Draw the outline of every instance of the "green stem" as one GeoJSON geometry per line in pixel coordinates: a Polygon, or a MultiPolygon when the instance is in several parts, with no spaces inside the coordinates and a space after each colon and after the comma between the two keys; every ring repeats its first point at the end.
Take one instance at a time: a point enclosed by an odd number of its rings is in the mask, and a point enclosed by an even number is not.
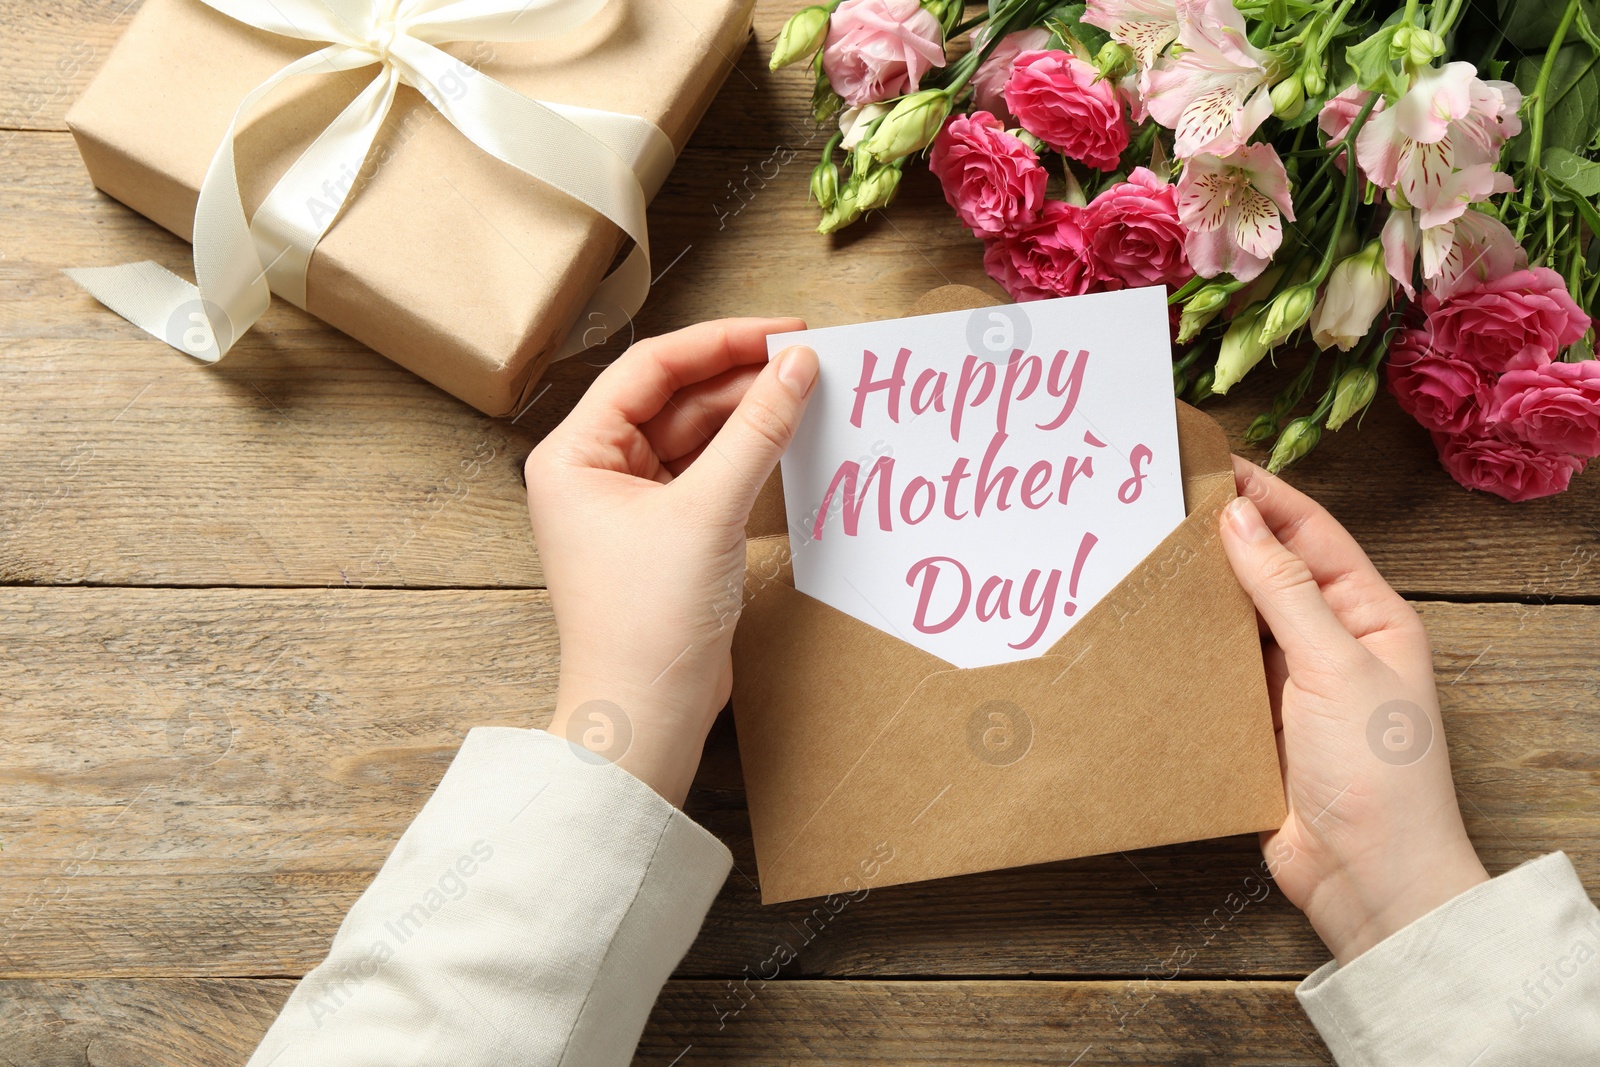
{"type": "MultiPolygon", "coordinates": [[[[1548,47],[1532,93],[1533,105],[1529,126],[1530,132],[1526,168],[1530,175],[1538,170],[1541,155],[1544,121],[1547,103],[1546,96],[1556,57],[1580,8],[1581,0],[1568,0],[1568,4],[1548,47]]],[[[1530,181],[1525,183],[1523,202],[1524,208],[1530,206],[1534,183],[1530,181]]]]}
{"type": "Polygon", "coordinates": [[[1207,284],[1207,280],[1196,275],[1190,279],[1174,293],[1169,296],[1168,301],[1169,306],[1179,304],[1187,300],[1207,284]]]}
{"type": "Polygon", "coordinates": [[[1327,46],[1342,27],[1344,20],[1354,5],[1354,0],[1344,0],[1318,38],[1316,44],[1316,49],[1309,54],[1319,57],[1323,54],[1327,46]]]}
{"type": "Polygon", "coordinates": [[[1462,0],[1451,0],[1448,8],[1440,7],[1444,0],[1435,0],[1430,11],[1430,22],[1429,29],[1442,37],[1450,31],[1460,14],[1463,4],[1462,0]],[[1441,17],[1440,11],[1444,12],[1441,17]]]}

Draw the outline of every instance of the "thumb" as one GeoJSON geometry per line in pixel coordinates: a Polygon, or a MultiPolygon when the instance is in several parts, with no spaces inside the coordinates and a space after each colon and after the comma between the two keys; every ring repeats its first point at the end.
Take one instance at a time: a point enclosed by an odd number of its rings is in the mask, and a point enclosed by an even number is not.
{"type": "Polygon", "coordinates": [[[717,516],[742,526],[759,492],[796,432],[819,371],[817,354],[806,346],[792,346],[775,355],[756,377],[733,412],[701,454],[677,481],[688,484],[694,495],[714,501],[717,516]]]}
{"type": "Polygon", "coordinates": [[[1234,573],[1284,653],[1291,676],[1340,674],[1360,647],[1331,609],[1309,565],[1276,538],[1252,500],[1242,495],[1232,500],[1222,514],[1221,539],[1234,573]]]}

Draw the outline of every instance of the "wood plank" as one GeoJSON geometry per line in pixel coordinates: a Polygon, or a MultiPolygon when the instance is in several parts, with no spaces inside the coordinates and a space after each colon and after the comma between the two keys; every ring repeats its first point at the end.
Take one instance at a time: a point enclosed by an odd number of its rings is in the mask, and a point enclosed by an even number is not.
{"type": "MultiPolygon", "coordinates": [[[[334,930],[446,768],[467,727],[539,724],[553,692],[556,645],[545,593],[516,591],[129,590],[16,588],[0,591],[0,691],[9,697],[0,728],[0,975],[300,975],[320,960],[334,930]]],[[[818,917],[806,903],[761,907],[732,734],[724,724],[715,738],[688,810],[731,846],[737,866],[680,973],[686,977],[756,973],[781,939],[799,951],[791,977],[978,975],[1148,976],[1179,952],[1193,952],[1186,977],[1277,977],[1307,974],[1327,956],[1302,917],[1274,890],[1263,893],[1251,877],[1261,861],[1251,838],[1234,838],[872,891],[835,915],[818,917]]],[[[1468,827],[1495,872],[1552,849],[1567,849],[1591,888],[1600,883],[1600,678],[1592,658],[1600,606],[1422,605],[1434,638],[1436,665],[1468,827]]]]}
{"type": "MultiPolygon", "coordinates": [[[[0,366],[0,582],[196,585],[525,586],[541,584],[524,513],[520,461],[532,444],[569,410],[598,369],[575,360],[553,370],[549,389],[517,427],[483,417],[281,301],[223,364],[211,369],[184,360],[93,303],[59,273],[60,267],[153,258],[183,269],[187,246],[91,190],[66,136],[29,133],[30,153],[0,157],[0,337],[8,351],[0,366]]],[[[891,215],[832,243],[811,233],[803,164],[791,162],[736,215],[726,186],[742,159],[760,165],[766,150],[689,151],[651,213],[666,273],[637,325],[641,336],[729,313],[799,313],[818,326],[896,314],[926,289],[950,281],[984,285],[976,243],[959,230],[928,174],[914,174],[891,215]]],[[[1459,489],[1438,467],[1426,435],[1383,396],[1360,430],[1333,434],[1291,477],[1348,525],[1397,587],[1420,596],[1600,597],[1600,474],[1580,479],[1571,493],[1519,506],[1459,489]]],[[[1212,409],[1236,441],[1267,398],[1259,375],[1212,409]]]]}
{"type": "MultiPolygon", "coordinates": [[[[854,982],[775,981],[735,999],[723,983],[672,980],[657,1001],[634,1062],[651,1065],[727,1063],[753,1067],[822,1063],[841,1065],[894,1063],[1119,1064],[1241,1062],[1274,1067],[1333,1063],[1296,1001],[1290,982],[1152,982],[1147,984],[1048,981],[854,982]]],[[[242,1063],[276,1016],[293,983],[267,979],[95,979],[0,982],[0,1060],[35,1067],[242,1063]]]]}

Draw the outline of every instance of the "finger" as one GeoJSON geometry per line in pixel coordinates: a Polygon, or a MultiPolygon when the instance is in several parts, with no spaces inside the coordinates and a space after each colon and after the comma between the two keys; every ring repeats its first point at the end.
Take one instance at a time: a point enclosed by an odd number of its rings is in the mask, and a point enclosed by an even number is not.
{"type": "Polygon", "coordinates": [[[1333,611],[1348,632],[1358,639],[1376,631],[1400,625],[1410,614],[1409,608],[1387,583],[1352,536],[1323,507],[1276,476],[1235,455],[1233,459],[1238,495],[1251,499],[1276,539],[1305,562],[1333,611]]]}
{"type": "Polygon", "coordinates": [[[793,318],[762,319],[748,318],[707,322],[638,342],[601,373],[572,412],[578,423],[619,418],[632,426],[645,423],[662,411],[672,396],[685,387],[712,378],[736,366],[761,364],[767,360],[767,335],[804,329],[804,322],[793,318]]]}
{"type": "Polygon", "coordinates": [[[711,442],[708,440],[700,446],[683,456],[666,464],[666,468],[675,477],[681,475],[683,471],[689,468],[704,452],[711,442]]]}
{"type": "Polygon", "coordinates": [[[673,396],[663,410],[639,428],[662,461],[670,466],[675,461],[703,449],[736,407],[762,369],[761,364],[734,368],[707,380],[686,387],[673,396]]]}
{"type": "Polygon", "coordinates": [[[816,352],[805,346],[792,346],[777,354],[751,385],[747,393],[699,458],[677,481],[690,491],[711,501],[722,519],[742,526],[756,497],[796,431],[819,370],[816,352]]]}
{"type": "Polygon", "coordinates": [[[1240,495],[1224,511],[1221,522],[1221,538],[1233,570],[1282,649],[1290,675],[1298,677],[1303,673],[1326,675],[1339,673],[1339,665],[1350,662],[1356,641],[1331,610],[1312,571],[1302,558],[1278,541],[1251,499],[1240,495]]]}

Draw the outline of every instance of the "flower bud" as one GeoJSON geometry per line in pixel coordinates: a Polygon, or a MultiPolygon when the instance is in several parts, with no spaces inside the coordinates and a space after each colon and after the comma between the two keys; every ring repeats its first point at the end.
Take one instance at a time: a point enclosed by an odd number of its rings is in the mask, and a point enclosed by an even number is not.
{"type": "Polygon", "coordinates": [[[1336,431],[1370,404],[1377,391],[1377,375],[1372,369],[1365,366],[1357,366],[1346,371],[1340,378],[1335,388],[1335,394],[1326,428],[1336,431]]]}
{"type": "Polygon", "coordinates": [[[822,6],[811,6],[802,9],[791,16],[779,33],[769,63],[769,69],[775,71],[804,59],[815,53],[824,43],[829,27],[829,14],[827,8],[822,6]]]}
{"type": "Polygon", "coordinates": [[[942,89],[928,89],[903,97],[881,121],[863,146],[871,157],[883,163],[889,163],[923,149],[934,139],[949,112],[951,101],[949,93],[942,89]]]}
{"type": "Polygon", "coordinates": [[[825,160],[812,171],[810,182],[810,194],[824,210],[831,208],[837,200],[838,190],[838,167],[830,160],[825,160]]]}
{"type": "Polygon", "coordinates": [[[1260,338],[1260,324],[1265,308],[1257,304],[1240,313],[1230,324],[1221,341],[1212,390],[1223,395],[1266,355],[1269,347],[1260,338]]]}
{"type": "Polygon", "coordinates": [[[963,12],[963,0],[922,0],[921,6],[939,21],[943,33],[947,38],[960,22],[960,18],[963,12]]]}
{"type": "Polygon", "coordinates": [[[1309,65],[1300,72],[1300,79],[1307,97],[1317,97],[1326,89],[1326,80],[1320,61],[1309,65]]]}
{"type": "Polygon", "coordinates": [[[1314,418],[1307,416],[1293,420],[1286,426],[1274,446],[1267,465],[1268,472],[1275,474],[1303,457],[1315,448],[1320,439],[1321,429],[1314,418]]]}
{"type": "Polygon", "coordinates": [[[860,181],[854,197],[856,207],[862,213],[887,206],[894,199],[901,177],[901,168],[892,165],[875,167],[866,172],[860,181]]]}
{"type": "Polygon", "coordinates": [[[847,183],[845,187],[839,190],[834,204],[826,210],[817,228],[819,234],[831,234],[849,225],[861,217],[862,211],[855,201],[856,189],[852,183],[847,183]]]}
{"type": "Polygon", "coordinates": [[[1279,344],[1309,319],[1316,302],[1317,287],[1309,282],[1291,287],[1280,293],[1267,307],[1260,326],[1260,341],[1267,349],[1279,344]]]}
{"type": "Polygon", "coordinates": [[[1341,351],[1348,351],[1368,334],[1376,317],[1389,300],[1394,290],[1394,283],[1388,274],[1380,241],[1374,240],[1359,252],[1339,262],[1330,274],[1327,285],[1310,321],[1313,340],[1323,350],[1336,345],[1341,351]]]}
{"type": "Polygon", "coordinates": [[[1094,66],[1098,71],[1101,79],[1116,82],[1132,71],[1134,66],[1134,53],[1127,45],[1111,40],[1101,47],[1094,60],[1094,66]]]}
{"type": "Polygon", "coordinates": [[[1283,120],[1290,120],[1298,116],[1304,108],[1306,89],[1300,74],[1294,74],[1273,86],[1270,93],[1274,116],[1283,120]]]}
{"type": "Polygon", "coordinates": [[[1189,395],[1191,403],[1198,404],[1214,395],[1215,370],[1207,367],[1196,379],[1191,388],[1189,395]]]}
{"type": "Polygon", "coordinates": [[[1194,294],[1183,306],[1180,318],[1180,329],[1176,344],[1187,343],[1215,318],[1227,303],[1230,293],[1226,287],[1214,284],[1206,286],[1194,294]]]}
{"type": "Polygon", "coordinates": [[[1255,418],[1247,428],[1244,434],[1244,442],[1252,445],[1261,443],[1278,432],[1279,418],[1272,412],[1263,412],[1255,418]]]}

